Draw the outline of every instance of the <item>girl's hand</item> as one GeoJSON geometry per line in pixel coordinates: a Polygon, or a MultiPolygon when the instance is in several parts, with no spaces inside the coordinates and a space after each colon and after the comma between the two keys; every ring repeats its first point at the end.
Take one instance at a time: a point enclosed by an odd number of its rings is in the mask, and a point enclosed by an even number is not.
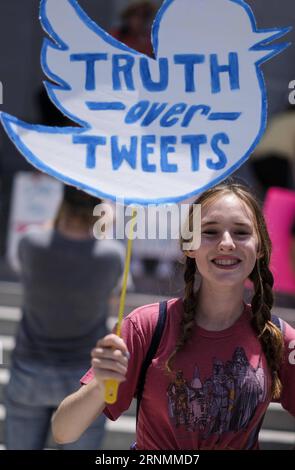
{"type": "Polygon", "coordinates": [[[96,347],[91,352],[92,361],[91,362],[96,380],[100,386],[104,386],[104,382],[110,379],[118,381],[119,383],[125,381],[128,365],[129,354],[125,343],[121,338],[114,334],[110,334],[97,341],[96,347]]]}

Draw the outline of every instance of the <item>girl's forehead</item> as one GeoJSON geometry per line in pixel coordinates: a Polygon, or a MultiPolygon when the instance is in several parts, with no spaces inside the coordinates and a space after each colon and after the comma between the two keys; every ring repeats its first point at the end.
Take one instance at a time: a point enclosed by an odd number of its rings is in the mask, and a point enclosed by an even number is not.
{"type": "Polygon", "coordinates": [[[211,217],[210,219],[215,217],[222,218],[233,218],[246,219],[252,222],[254,218],[252,211],[248,205],[244,201],[234,194],[229,193],[221,195],[206,203],[202,205],[201,209],[202,219],[211,217]]]}

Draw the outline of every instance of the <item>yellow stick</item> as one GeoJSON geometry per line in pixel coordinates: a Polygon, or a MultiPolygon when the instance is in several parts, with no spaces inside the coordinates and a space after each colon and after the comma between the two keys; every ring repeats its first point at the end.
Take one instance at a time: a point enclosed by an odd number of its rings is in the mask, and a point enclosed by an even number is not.
{"type": "MultiPolygon", "coordinates": [[[[124,271],[120,301],[118,319],[116,334],[121,337],[121,330],[124,313],[125,302],[126,296],[128,276],[130,269],[131,254],[132,250],[133,234],[134,226],[137,213],[135,207],[132,210],[132,217],[130,227],[130,231],[128,239],[124,271]]],[[[117,398],[119,383],[115,380],[109,380],[105,381],[105,402],[108,404],[112,404],[116,402],[117,398]]]]}

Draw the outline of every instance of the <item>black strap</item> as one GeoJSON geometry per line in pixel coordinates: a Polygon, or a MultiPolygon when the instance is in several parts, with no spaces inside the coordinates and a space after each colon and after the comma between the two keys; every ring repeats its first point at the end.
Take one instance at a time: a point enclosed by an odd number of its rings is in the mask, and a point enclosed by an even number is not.
{"type": "Polygon", "coordinates": [[[162,301],[159,305],[159,314],[157,324],[153,334],[151,342],[147,353],[142,365],[138,383],[136,398],[137,398],[137,402],[136,419],[138,418],[139,410],[143,392],[144,388],[147,370],[151,363],[156,353],[161,340],[161,339],[165,324],[167,311],[167,301],[162,301]]]}

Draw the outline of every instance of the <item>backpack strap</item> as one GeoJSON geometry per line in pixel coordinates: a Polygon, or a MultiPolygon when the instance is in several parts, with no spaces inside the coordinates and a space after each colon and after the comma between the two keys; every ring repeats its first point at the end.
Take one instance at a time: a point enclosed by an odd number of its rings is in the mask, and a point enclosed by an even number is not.
{"type": "Polygon", "coordinates": [[[283,334],[284,332],[284,328],[282,319],[277,316],[278,315],[272,314],[271,317],[271,321],[283,334]]]}
{"type": "Polygon", "coordinates": [[[156,353],[161,340],[161,339],[165,324],[167,312],[167,301],[162,301],[159,305],[159,314],[157,324],[153,334],[149,348],[145,358],[142,365],[139,377],[136,396],[137,400],[136,419],[137,420],[139,412],[140,405],[143,393],[147,371],[156,353]]]}

